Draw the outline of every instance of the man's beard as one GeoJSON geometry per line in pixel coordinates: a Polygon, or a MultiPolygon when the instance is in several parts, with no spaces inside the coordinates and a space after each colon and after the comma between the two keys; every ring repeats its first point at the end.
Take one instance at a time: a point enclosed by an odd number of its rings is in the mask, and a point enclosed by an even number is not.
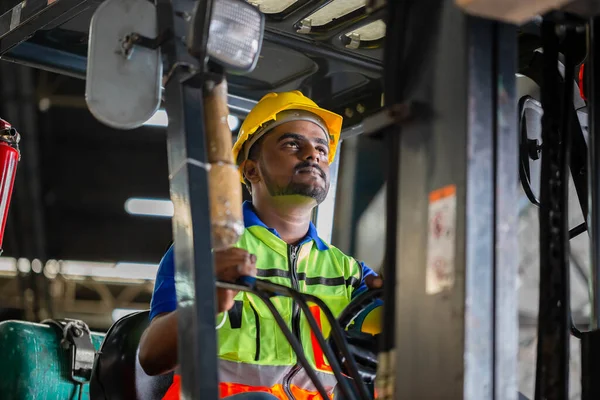
{"type": "MultiPolygon", "coordinates": [[[[280,186],[274,183],[267,174],[262,173],[263,177],[266,186],[271,196],[275,197],[278,196],[290,196],[295,195],[307,197],[314,199],[319,204],[323,202],[327,196],[330,184],[322,175],[322,178],[325,184],[324,187],[320,187],[310,184],[291,181],[286,186],[280,186]]],[[[307,163],[302,163],[296,166],[295,170],[309,167],[313,164],[307,163]]],[[[324,174],[322,170],[317,167],[318,170],[324,174]]]]}

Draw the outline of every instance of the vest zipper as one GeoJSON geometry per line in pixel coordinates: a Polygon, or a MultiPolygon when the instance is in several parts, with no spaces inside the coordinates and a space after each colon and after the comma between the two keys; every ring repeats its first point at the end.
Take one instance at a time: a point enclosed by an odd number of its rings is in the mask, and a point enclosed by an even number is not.
{"type": "MultiPolygon", "coordinates": [[[[298,290],[297,263],[299,248],[298,246],[288,245],[288,265],[290,273],[291,285],[294,290],[298,290]]],[[[284,379],[283,387],[286,394],[290,400],[295,400],[291,390],[291,382],[293,378],[301,369],[300,365],[297,362],[284,379]]],[[[300,309],[296,302],[292,300],[292,331],[300,342],[300,309]]]]}
{"type": "Polygon", "coordinates": [[[260,332],[260,321],[259,316],[257,311],[252,303],[250,303],[250,306],[255,315],[256,337],[256,344],[255,361],[259,361],[260,357],[260,337],[261,339],[260,332]]]}
{"type": "MultiPolygon", "coordinates": [[[[297,273],[297,263],[298,253],[299,247],[288,245],[289,259],[289,265],[291,281],[292,288],[295,290],[299,289],[297,273]]],[[[292,326],[293,332],[300,341],[300,308],[294,300],[292,303],[293,307],[292,322],[292,326]]]]}

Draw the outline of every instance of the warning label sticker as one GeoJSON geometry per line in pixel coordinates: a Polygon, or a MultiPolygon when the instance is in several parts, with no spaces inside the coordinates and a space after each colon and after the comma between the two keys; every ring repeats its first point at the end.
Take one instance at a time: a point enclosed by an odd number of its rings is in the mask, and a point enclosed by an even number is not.
{"type": "Polygon", "coordinates": [[[451,185],[434,191],[430,193],[429,200],[427,256],[426,281],[426,293],[431,295],[436,294],[453,287],[455,278],[455,249],[456,227],[456,185],[451,185]]]}

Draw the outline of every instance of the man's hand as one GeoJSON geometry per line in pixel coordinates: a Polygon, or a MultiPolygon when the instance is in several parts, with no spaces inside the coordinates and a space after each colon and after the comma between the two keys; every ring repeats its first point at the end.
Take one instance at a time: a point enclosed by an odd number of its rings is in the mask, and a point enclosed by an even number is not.
{"type": "MultiPolygon", "coordinates": [[[[169,313],[165,313],[155,317],[142,336],[140,342],[139,362],[147,375],[159,375],[173,370],[177,365],[177,310],[169,313]]],[[[233,248],[214,253],[216,278],[223,281],[234,282],[241,276],[256,276],[256,256],[250,254],[246,251],[238,248],[233,248]]],[[[227,311],[232,308],[236,292],[231,290],[217,289],[218,308],[219,312],[227,311]]]]}
{"type": "Polygon", "coordinates": [[[366,286],[370,289],[378,289],[383,287],[383,280],[381,277],[373,275],[368,275],[370,276],[365,277],[365,282],[366,286]]]}
{"type": "MultiPolygon", "coordinates": [[[[229,249],[215,252],[215,272],[217,280],[234,283],[241,276],[247,276],[256,277],[256,256],[247,252],[248,251],[238,248],[231,248],[229,249]]],[[[230,310],[234,304],[234,298],[238,291],[218,288],[217,293],[218,312],[222,312],[230,310]]]]}

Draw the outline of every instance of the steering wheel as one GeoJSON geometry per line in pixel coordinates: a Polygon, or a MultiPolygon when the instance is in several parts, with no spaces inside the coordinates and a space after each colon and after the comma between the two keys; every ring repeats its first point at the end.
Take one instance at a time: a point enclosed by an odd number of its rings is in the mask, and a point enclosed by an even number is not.
{"type": "MultiPolygon", "coordinates": [[[[378,342],[379,336],[381,332],[383,298],[383,289],[375,289],[366,291],[351,301],[349,305],[341,312],[337,319],[342,328],[351,353],[354,357],[359,369],[359,372],[364,382],[368,384],[373,384],[375,380],[377,368],[378,342]]],[[[333,349],[346,375],[348,374],[345,368],[345,359],[342,354],[336,346],[334,342],[330,337],[329,344],[333,349]]]]}

